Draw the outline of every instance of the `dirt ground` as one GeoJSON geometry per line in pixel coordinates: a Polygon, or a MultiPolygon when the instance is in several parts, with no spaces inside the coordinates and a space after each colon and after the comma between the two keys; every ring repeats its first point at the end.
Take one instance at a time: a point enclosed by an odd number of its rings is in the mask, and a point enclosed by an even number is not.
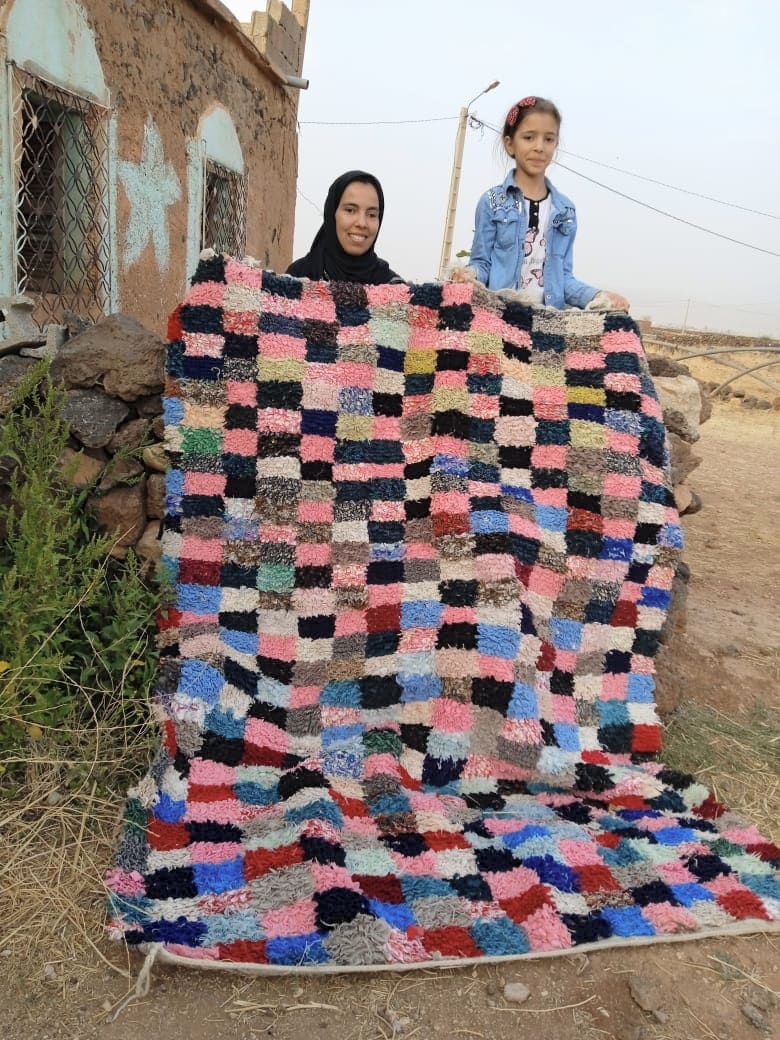
{"type": "MultiPolygon", "coordinates": [[[[542,1034],[555,1040],[749,1040],[780,1035],[780,932],[768,935],[653,946],[456,970],[345,977],[255,979],[155,968],[150,995],[108,1021],[130,986],[122,971],[135,978],[138,962],[127,963],[118,949],[105,943],[86,957],[86,969],[75,973],[57,960],[57,937],[52,935],[50,979],[41,983],[14,958],[0,959],[0,1036],[8,1040],[148,1040],[252,1040],[266,1036],[281,1040],[362,1040],[463,1038],[467,1040],[521,1040],[542,1034]],[[524,1003],[512,1003],[504,997],[504,984],[522,982],[530,992],[524,1003]]],[[[685,703],[703,712],[713,709],[737,723],[756,711],[766,724],[780,709],[780,614],[777,610],[777,590],[780,585],[780,414],[776,411],[754,411],[733,401],[717,405],[696,449],[704,461],[690,480],[705,502],[702,511],[684,520],[692,576],[688,602],[688,628],[662,660],[663,681],[683,684],[685,703]]],[[[764,830],[778,836],[778,819],[759,820],[764,830]]],[[[737,760],[731,764],[736,775],[750,767],[737,760]]]]}

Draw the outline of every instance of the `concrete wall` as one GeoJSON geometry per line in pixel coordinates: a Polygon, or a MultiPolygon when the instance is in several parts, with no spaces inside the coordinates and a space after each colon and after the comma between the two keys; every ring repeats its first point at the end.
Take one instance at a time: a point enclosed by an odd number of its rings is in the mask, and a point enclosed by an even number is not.
{"type": "MultiPolygon", "coordinates": [[[[0,61],[10,59],[68,89],[110,104],[110,174],[107,187],[111,209],[111,296],[105,310],[120,309],[162,332],[168,313],[181,297],[199,250],[199,209],[202,185],[197,163],[205,150],[234,170],[242,164],[248,178],[247,253],[281,270],[291,258],[297,166],[296,124],[298,92],[282,85],[278,67],[265,59],[218,0],[0,0],[0,61]]],[[[10,158],[9,79],[4,76],[0,88],[0,295],[13,293],[13,170],[10,158]]]]}

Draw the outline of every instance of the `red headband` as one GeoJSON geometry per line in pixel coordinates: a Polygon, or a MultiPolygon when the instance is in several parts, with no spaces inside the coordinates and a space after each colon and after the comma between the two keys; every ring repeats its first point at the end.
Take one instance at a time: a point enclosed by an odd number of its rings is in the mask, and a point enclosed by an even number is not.
{"type": "Polygon", "coordinates": [[[519,117],[520,109],[527,107],[531,107],[535,106],[537,99],[535,96],[527,96],[516,103],[510,110],[506,118],[506,125],[511,128],[515,126],[519,117]]]}

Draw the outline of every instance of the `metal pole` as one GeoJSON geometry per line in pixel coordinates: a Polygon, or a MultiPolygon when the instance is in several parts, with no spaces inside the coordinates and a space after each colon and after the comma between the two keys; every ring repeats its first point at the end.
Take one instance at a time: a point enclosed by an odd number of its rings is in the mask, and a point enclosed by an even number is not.
{"type": "Polygon", "coordinates": [[[445,225],[445,231],[442,246],[439,269],[439,279],[443,280],[450,263],[454,232],[454,226],[461,171],[468,112],[467,106],[460,109],[459,120],[456,137],[453,164],[445,225]]]}
{"type": "Polygon", "coordinates": [[[760,364],[739,372],[722,383],[713,391],[713,396],[717,394],[723,389],[728,386],[736,380],[761,370],[767,367],[772,367],[780,365],[780,361],[772,361],[768,362],[763,362],[760,364]]]}
{"type": "Polygon", "coordinates": [[[461,108],[455,145],[449,197],[445,223],[445,229],[439,268],[439,279],[443,281],[450,263],[454,231],[454,226],[462,163],[466,127],[470,108],[472,104],[485,94],[500,85],[497,79],[469,101],[467,105],[461,108]]]}

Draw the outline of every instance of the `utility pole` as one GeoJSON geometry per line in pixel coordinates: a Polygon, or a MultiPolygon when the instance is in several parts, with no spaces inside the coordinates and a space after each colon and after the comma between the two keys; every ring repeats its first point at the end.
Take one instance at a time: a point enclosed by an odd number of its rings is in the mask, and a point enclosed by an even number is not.
{"type": "Polygon", "coordinates": [[[470,107],[480,97],[499,85],[499,81],[494,81],[476,96],[465,106],[460,109],[458,125],[456,136],[450,187],[445,223],[445,228],[439,267],[439,279],[443,280],[450,263],[454,232],[454,227],[461,172],[466,129],[470,107]]]}

